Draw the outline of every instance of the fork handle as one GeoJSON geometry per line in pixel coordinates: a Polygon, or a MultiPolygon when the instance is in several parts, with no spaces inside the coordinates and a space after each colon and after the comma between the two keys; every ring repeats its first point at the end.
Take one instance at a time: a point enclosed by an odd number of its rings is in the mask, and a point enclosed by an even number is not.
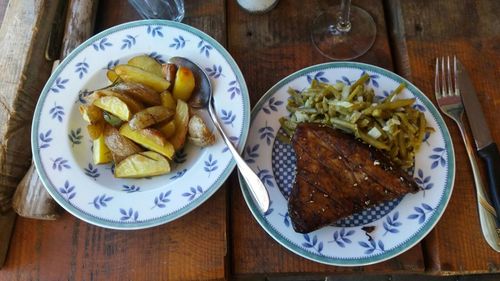
{"type": "Polygon", "coordinates": [[[497,213],[497,225],[500,225],[500,154],[497,147],[495,143],[492,143],[487,146],[477,151],[479,155],[485,161],[487,170],[488,186],[489,187],[490,199],[497,213]]]}

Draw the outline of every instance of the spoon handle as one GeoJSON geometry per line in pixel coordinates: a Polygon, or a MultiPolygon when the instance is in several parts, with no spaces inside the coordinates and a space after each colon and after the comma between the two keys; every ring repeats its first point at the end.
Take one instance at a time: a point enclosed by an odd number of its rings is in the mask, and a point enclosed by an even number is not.
{"type": "Polygon", "coordinates": [[[262,212],[266,212],[269,207],[269,196],[267,191],[265,187],[260,179],[256,174],[247,164],[242,158],[222,129],[222,127],[217,119],[212,99],[208,106],[209,115],[226,144],[233,157],[234,158],[243,178],[244,178],[249,188],[251,194],[254,199],[262,212]]]}

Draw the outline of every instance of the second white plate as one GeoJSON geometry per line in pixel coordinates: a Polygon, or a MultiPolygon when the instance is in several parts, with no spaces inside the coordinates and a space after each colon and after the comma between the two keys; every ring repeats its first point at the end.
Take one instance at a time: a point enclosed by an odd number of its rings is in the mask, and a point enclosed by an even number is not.
{"type": "Polygon", "coordinates": [[[288,249],[305,258],[326,264],[344,266],[358,266],[372,264],[386,260],[402,253],[418,243],[435,225],[443,213],[451,196],[455,173],[455,161],[452,143],[447,127],[438,111],[425,95],[412,84],[394,73],[372,65],[352,62],[334,62],[309,67],[301,70],[281,80],[266,93],[253,110],[249,135],[244,154],[245,160],[258,174],[268,190],[271,202],[270,209],[265,213],[261,213],[252,200],[240,176],[240,181],[245,199],[254,216],[263,228],[277,241],[288,249]],[[287,92],[288,88],[302,90],[308,87],[313,79],[328,83],[340,81],[350,85],[365,73],[370,75],[367,85],[373,89],[378,98],[384,98],[402,82],[406,83],[407,87],[399,96],[403,98],[416,97],[416,102],[414,107],[424,113],[428,123],[437,131],[426,136],[416,158],[414,178],[423,191],[407,195],[403,198],[379,205],[339,221],[332,225],[307,234],[296,233],[292,228],[288,212],[287,198],[293,184],[295,167],[295,154],[291,146],[280,142],[275,137],[280,128],[279,118],[290,115],[285,107],[289,96],[287,92]],[[372,241],[366,236],[363,226],[374,226],[375,230],[371,233],[372,241]]]}

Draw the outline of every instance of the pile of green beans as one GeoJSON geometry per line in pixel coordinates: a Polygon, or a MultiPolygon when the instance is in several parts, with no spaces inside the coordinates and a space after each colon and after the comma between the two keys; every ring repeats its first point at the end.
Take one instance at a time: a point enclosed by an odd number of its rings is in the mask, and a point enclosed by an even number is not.
{"type": "Polygon", "coordinates": [[[365,82],[370,78],[366,73],[350,86],[340,82],[331,85],[313,80],[310,87],[300,92],[293,89],[288,90],[290,97],[287,104],[287,108],[290,113],[289,117],[283,117],[279,119],[285,134],[277,136],[284,142],[289,142],[298,123],[306,122],[321,123],[344,131],[353,135],[367,144],[384,151],[395,164],[403,168],[413,167],[415,154],[418,150],[426,133],[432,132],[434,128],[428,127],[424,114],[412,107],[416,98],[404,99],[398,99],[397,95],[403,91],[405,85],[401,84],[389,95],[384,99],[377,101],[375,97],[374,90],[365,86],[365,82]]]}

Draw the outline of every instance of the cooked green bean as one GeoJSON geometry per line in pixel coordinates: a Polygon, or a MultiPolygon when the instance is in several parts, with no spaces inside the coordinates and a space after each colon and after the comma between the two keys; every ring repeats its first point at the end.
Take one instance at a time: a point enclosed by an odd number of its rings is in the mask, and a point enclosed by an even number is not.
{"type": "Polygon", "coordinates": [[[405,84],[403,83],[401,83],[390,95],[383,100],[383,103],[390,102],[392,99],[394,97],[398,94],[405,88],[405,84]]]}
{"type": "Polygon", "coordinates": [[[349,95],[347,99],[347,101],[352,102],[354,98],[355,97],[359,95],[363,90],[363,86],[361,85],[357,86],[356,87],[349,95]]]}
{"type": "Polygon", "coordinates": [[[331,119],[330,117],[330,122],[336,127],[340,127],[340,128],[349,130],[349,131],[353,132],[357,130],[357,126],[356,125],[342,119],[333,117],[331,119]]]}
{"type": "Polygon", "coordinates": [[[398,140],[399,140],[398,144],[399,150],[399,154],[401,157],[401,158],[405,159],[407,158],[407,154],[406,145],[405,139],[403,131],[400,131],[398,135],[398,140]]]}
{"type": "Polygon", "coordinates": [[[410,99],[402,99],[396,100],[391,102],[381,103],[378,104],[365,109],[362,113],[369,114],[373,114],[374,111],[378,112],[382,112],[382,110],[388,110],[386,109],[392,110],[411,105],[415,102],[414,98],[410,99]]]}
{"type": "Polygon", "coordinates": [[[422,141],[425,133],[426,123],[425,116],[424,118],[423,114],[419,116],[419,128],[418,133],[415,140],[414,141],[414,145],[416,148],[417,149],[419,148],[422,141]]]}
{"type": "Polygon", "coordinates": [[[351,91],[355,90],[358,85],[363,85],[370,77],[366,72],[364,75],[359,78],[356,82],[351,85],[350,90],[351,91]]]}
{"type": "Polygon", "coordinates": [[[408,131],[412,134],[414,134],[417,130],[414,125],[409,123],[407,115],[401,112],[396,112],[398,113],[395,113],[398,117],[400,121],[401,121],[403,125],[402,127],[408,131]]]}
{"type": "Polygon", "coordinates": [[[360,130],[356,132],[360,139],[361,139],[368,144],[373,146],[378,149],[384,150],[388,150],[390,149],[388,145],[384,144],[384,143],[379,141],[375,138],[372,137],[367,134],[366,134],[360,130]]]}

